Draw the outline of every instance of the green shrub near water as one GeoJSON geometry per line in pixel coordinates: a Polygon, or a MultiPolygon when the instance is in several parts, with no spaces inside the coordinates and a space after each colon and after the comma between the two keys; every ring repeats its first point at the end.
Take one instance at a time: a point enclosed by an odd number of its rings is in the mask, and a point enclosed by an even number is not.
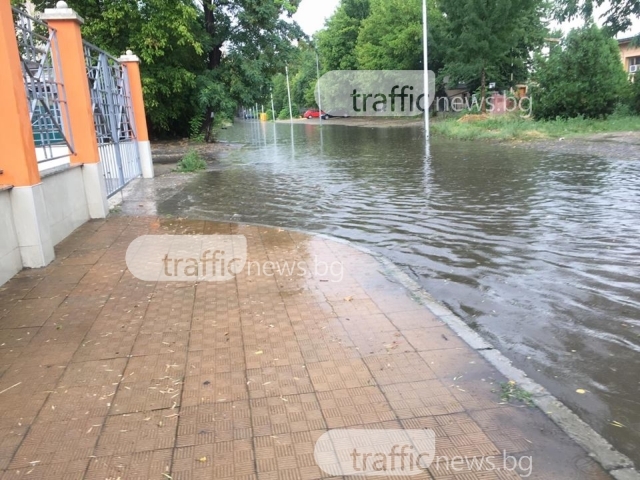
{"type": "MultiPolygon", "coordinates": [[[[280,120],[286,120],[290,119],[290,113],[288,105],[283,108],[278,116],[279,121],[280,120]]],[[[295,105],[292,105],[293,118],[299,118],[300,115],[298,114],[299,110],[298,106],[294,104],[295,105]]]]}
{"type": "Polygon", "coordinates": [[[622,110],[618,113],[614,113],[606,119],[591,119],[580,117],[566,119],[542,120],[537,121],[532,119],[509,114],[492,116],[473,122],[461,122],[456,118],[434,121],[430,124],[433,135],[462,140],[496,140],[500,141],[517,140],[529,140],[568,137],[580,135],[612,132],[635,131],[640,130],[640,116],[626,116],[622,110]]]}
{"type": "Polygon", "coordinates": [[[177,165],[176,171],[183,173],[193,172],[206,169],[207,164],[201,156],[194,150],[190,150],[177,165]]]}
{"type": "Polygon", "coordinates": [[[630,85],[630,100],[629,104],[631,108],[636,114],[640,114],[640,76],[630,85]]]}
{"type": "Polygon", "coordinates": [[[581,116],[585,118],[603,118],[613,113],[618,103],[624,100],[628,87],[627,75],[620,60],[620,55],[617,42],[608,36],[594,24],[589,24],[582,28],[572,30],[560,45],[552,48],[547,59],[539,58],[535,76],[537,87],[532,90],[534,116],[539,119],[573,118],[581,116]]]}

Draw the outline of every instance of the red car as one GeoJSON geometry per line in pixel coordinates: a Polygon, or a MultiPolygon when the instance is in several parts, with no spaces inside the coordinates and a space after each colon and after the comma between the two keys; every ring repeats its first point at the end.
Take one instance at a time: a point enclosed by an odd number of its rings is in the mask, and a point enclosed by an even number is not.
{"type": "Polygon", "coordinates": [[[308,109],[303,115],[303,117],[308,119],[319,118],[321,117],[326,120],[330,117],[324,112],[320,112],[319,110],[313,109],[308,109]]]}

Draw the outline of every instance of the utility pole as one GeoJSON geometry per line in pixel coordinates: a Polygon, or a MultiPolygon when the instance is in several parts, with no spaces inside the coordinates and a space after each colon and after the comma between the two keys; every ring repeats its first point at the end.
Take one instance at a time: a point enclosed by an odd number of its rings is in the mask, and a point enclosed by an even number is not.
{"type": "Polygon", "coordinates": [[[276,114],[274,105],[273,92],[271,88],[271,102],[272,110],[273,120],[275,123],[276,119],[276,114]]]}
{"type": "Polygon", "coordinates": [[[320,126],[322,127],[323,118],[322,103],[321,99],[320,80],[319,58],[317,49],[314,44],[315,53],[316,57],[317,77],[318,100],[318,104],[320,113],[319,119],[320,117],[320,126]]]}
{"type": "Polygon", "coordinates": [[[292,109],[291,96],[288,66],[286,66],[286,76],[287,84],[288,98],[290,114],[290,121],[292,124],[293,118],[292,109]]]}
{"type": "Polygon", "coordinates": [[[428,23],[427,0],[423,0],[423,28],[424,56],[423,60],[424,64],[424,97],[425,119],[425,134],[428,142],[430,136],[429,117],[429,86],[428,63],[428,23]]]}

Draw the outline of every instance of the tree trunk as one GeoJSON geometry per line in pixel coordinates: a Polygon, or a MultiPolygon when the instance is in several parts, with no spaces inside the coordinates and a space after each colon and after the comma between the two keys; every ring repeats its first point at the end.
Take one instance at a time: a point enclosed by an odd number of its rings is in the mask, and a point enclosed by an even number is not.
{"type": "Polygon", "coordinates": [[[484,66],[483,65],[481,76],[481,113],[486,115],[486,74],[484,66]]]}
{"type": "Polygon", "coordinates": [[[208,70],[212,70],[216,68],[221,64],[222,56],[222,45],[216,45],[209,54],[208,63],[208,70]]]}
{"type": "MultiPolygon", "coordinates": [[[[216,33],[216,27],[215,23],[214,10],[216,7],[215,0],[210,0],[210,1],[205,8],[205,27],[208,34],[214,40],[216,33]]],[[[220,65],[222,57],[222,44],[216,44],[208,54],[208,69],[212,70],[220,65]]]]}
{"type": "Polygon", "coordinates": [[[211,114],[212,112],[210,108],[206,108],[206,114],[205,119],[203,125],[204,135],[204,139],[206,143],[211,143],[214,141],[213,136],[213,126],[214,120],[211,114]]]}
{"type": "MultiPolygon", "coordinates": [[[[216,31],[214,13],[214,9],[216,9],[215,0],[211,0],[209,4],[205,8],[205,23],[206,31],[212,39],[215,37],[216,31]]],[[[214,46],[208,54],[207,63],[208,70],[213,70],[221,64],[222,56],[222,44],[214,46]]],[[[205,118],[202,126],[204,133],[205,142],[210,143],[214,140],[212,135],[213,125],[212,111],[210,107],[208,107],[205,114],[205,118]]]]}

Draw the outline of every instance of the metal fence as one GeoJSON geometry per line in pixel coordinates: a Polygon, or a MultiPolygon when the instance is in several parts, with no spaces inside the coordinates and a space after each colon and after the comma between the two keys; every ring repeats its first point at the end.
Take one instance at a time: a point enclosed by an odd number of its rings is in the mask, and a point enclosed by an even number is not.
{"type": "Polygon", "coordinates": [[[33,132],[38,162],[41,169],[69,162],[69,156],[74,154],[73,138],[70,126],[66,95],[61,67],[58,61],[58,44],[55,30],[21,10],[13,8],[13,17],[33,132]]]}
{"type": "Polygon", "coordinates": [[[133,112],[128,78],[126,69],[113,57],[106,52],[88,42],[84,42],[84,52],[92,104],[94,120],[99,146],[100,158],[103,164],[108,196],[111,196],[119,191],[132,180],[142,174],[137,146],[133,112]]]}

